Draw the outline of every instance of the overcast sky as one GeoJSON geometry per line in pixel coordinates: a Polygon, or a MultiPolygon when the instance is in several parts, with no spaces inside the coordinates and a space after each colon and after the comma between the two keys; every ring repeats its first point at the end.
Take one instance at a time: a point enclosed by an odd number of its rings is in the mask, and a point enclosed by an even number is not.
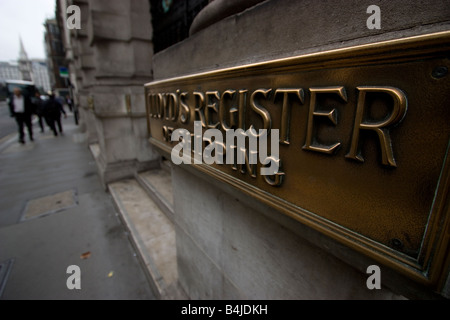
{"type": "Polygon", "coordinates": [[[17,60],[20,48],[19,41],[19,36],[21,36],[24,46],[29,58],[45,58],[44,41],[44,21],[49,18],[54,18],[55,4],[55,0],[0,0],[0,61],[4,61],[17,60]]]}

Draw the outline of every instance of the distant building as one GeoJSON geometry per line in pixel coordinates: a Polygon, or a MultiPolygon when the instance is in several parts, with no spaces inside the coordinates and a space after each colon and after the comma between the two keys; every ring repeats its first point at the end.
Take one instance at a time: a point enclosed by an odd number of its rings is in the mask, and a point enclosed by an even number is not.
{"type": "Polygon", "coordinates": [[[7,97],[7,93],[5,83],[6,80],[21,80],[22,78],[18,65],[16,61],[12,61],[8,62],[0,62],[0,101],[4,101],[7,97]]]}
{"type": "MultiPolygon", "coordinates": [[[[0,62],[0,86],[7,80],[18,80],[33,81],[37,89],[39,89],[42,93],[52,89],[50,82],[49,73],[46,61],[43,59],[29,59],[22,41],[20,38],[20,49],[18,61],[6,61],[0,62]]],[[[6,98],[5,93],[3,90],[0,94],[0,98],[6,98]]]]}
{"type": "Polygon", "coordinates": [[[50,79],[50,84],[53,89],[58,88],[68,88],[68,81],[60,76],[60,68],[67,68],[65,57],[65,52],[63,44],[62,39],[61,33],[57,23],[56,19],[47,19],[45,22],[45,38],[47,61],[49,71],[50,79]]]}
{"type": "Polygon", "coordinates": [[[46,92],[52,89],[49,76],[48,67],[46,61],[42,59],[32,59],[31,61],[32,73],[32,78],[37,88],[42,92],[46,92]]]}
{"type": "Polygon", "coordinates": [[[43,59],[29,59],[22,41],[20,38],[20,48],[19,57],[17,61],[0,62],[0,82],[3,82],[7,80],[18,80],[33,81],[38,89],[42,92],[48,91],[52,89],[50,81],[48,67],[46,61],[43,59]]]}
{"type": "Polygon", "coordinates": [[[9,62],[0,62],[0,82],[4,82],[6,80],[22,80],[22,75],[19,69],[19,67],[16,61],[13,61],[9,62]]]}
{"type": "Polygon", "coordinates": [[[22,76],[22,80],[29,81],[33,80],[32,79],[32,72],[31,63],[26,52],[21,37],[20,40],[20,51],[19,55],[18,64],[19,69],[22,76]]]}

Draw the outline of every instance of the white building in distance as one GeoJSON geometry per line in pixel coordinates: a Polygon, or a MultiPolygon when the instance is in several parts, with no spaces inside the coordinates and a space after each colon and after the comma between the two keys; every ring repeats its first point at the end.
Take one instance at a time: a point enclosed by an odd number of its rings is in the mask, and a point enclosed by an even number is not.
{"type": "Polygon", "coordinates": [[[42,91],[46,92],[51,90],[50,78],[49,76],[48,67],[46,61],[43,59],[31,59],[32,76],[32,80],[35,83],[36,87],[42,91]]]}
{"type": "Polygon", "coordinates": [[[6,80],[22,80],[22,76],[17,63],[16,61],[11,61],[9,62],[0,62],[0,82],[4,82],[6,80]]]}
{"type": "Polygon", "coordinates": [[[20,41],[20,48],[19,59],[16,61],[0,62],[0,82],[3,82],[7,80],[22,80],[33,81],[38,89],[42,92],[46,92],[51,90],[50,78],[47,63],[45,59],[29,59],[24,48],[22,41],[20,41]]]}

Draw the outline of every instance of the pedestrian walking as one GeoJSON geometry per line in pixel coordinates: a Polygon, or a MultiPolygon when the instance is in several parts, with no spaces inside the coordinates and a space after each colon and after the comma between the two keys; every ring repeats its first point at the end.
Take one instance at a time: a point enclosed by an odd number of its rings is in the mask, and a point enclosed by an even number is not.
{"type": "Polygon", "coordinates": [[[44,103],[41,98],[40,96],[40,92],[36,90],[35,95],[31,100],[34,107],[35,114],[37,115],[38,119],[38,123],[40,127],[42,134],[45,130],[44,129],[44,103]]]}
{"type": "Polygon", "coordinates": [[[31,102],[30,97],[22,94],[22,90],[17,87],[13,89],[13,94],[9,98],[9,103],[10,112],[11,116],[15,118],[18,126],[19,137],[19,141],[21,144],[25,144],[25,139],[24,126],[28,127],[27,128],[30,141],[34,141],[33,137],[32,118],[33,110],[33,106],[31,102]]]}
{"type": "Polygon", "coordinates": [[[48,92],[49,98],[46,102],[45,100],[44,109],[44,115],[47,123],[50,128],[53,132],[56,137],[58,134],[58,128],[60,134],[63,134],[63,130],[61,120],[61,114],[64,114],[65,119],[67,117],[66,113],[63,108],[62,104],[56,99],[53,92],[48,92]]]}
{"type": "Polygon", "coordinates": [[[64,110],[65,101],[65,98],[59,95],[55,95],[55,100],[56,100],[60,103],[64,110]]]}
{"type": "Polygon", "coordinates": [[[72,100],[69,95],[66,95],[66,102],[69,108],[70,112],[74,111],[73,110],[73,104],[72,100]]]}

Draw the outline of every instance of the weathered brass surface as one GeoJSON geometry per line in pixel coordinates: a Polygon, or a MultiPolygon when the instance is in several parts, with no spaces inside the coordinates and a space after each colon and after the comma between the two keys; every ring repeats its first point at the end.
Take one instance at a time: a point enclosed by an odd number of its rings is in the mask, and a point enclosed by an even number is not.
{"type": "Polygon", "coordinates": [[[241,128],[246,130],[252,125],[257,129],[279,129],[281,169],[277,176],[262,176],[249,165],[211,164],[193,165],[197,168],[288,215],[421,282],[435,286],[442,282],[444,265],[448,264],[449,224],[449,161],[448,157],[450,129],[450,31],[434,34],[347,48],[154,82],[145,85],[150,141],[168,155],[177,143],[169,141],[172,131],[182,127],[194,133],[194,120],[202,121],[203,129],[216,128],[221,130],[241,128]]]}
{"type": "Polygon", "coordinates": [[[94,110],[95,110],[94,98],[91,96],[90,95],[87,99],[88,107],[89,109],[94,110]]]}
{"type": "Polygon", "coordinates": [[[126,94],[125,97],[125,102],[127,114],[130,115],[132,112],[131,100],[131,96],[130,94],[126,94]]]}

